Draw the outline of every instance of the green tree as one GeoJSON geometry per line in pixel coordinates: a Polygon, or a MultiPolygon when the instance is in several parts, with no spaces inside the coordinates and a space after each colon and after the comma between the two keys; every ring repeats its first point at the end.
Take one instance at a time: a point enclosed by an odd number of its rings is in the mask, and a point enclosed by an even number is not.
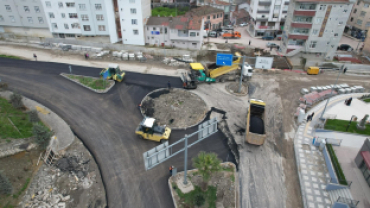
{"type": "Polygon", "coordinates": [[[18,109],[24,107],[22,100],[22,96],[21,95],[17,93],[13,93],[10,97],[10,101],[9,101],[13,106],[14,108],[18,109]]]}
{"type": "Polygon", "coordinates": [[[11,194],[13,191],[13,187],[11,183],[7,177],[0,171],[0,194],[11,194]]]}
{"type": "Polygon", "coordinates": [[[203,189],[206,190],[207,188],[207,184],[211,177],[213,173],[217,172],[221,170],[221,160],[216,157],[218,156],[214,153],[207,153],[203,151],[201,151],[198,155],[198,156],[192,159],[193,163],[193,166],[198,169],[198,173],[203,176],[203,189]]]}
{"type": "Polygon", "coordinates": [[[38,114],[36,110],[30,110],[32,111],[28,111],[29,119],[30,122],[35,123],[39,122],[40,120],[38,116],[38,114]]]}
{"type": "Polygon", "coordinates": [[[47,145],[48,146],[50,139],[53,134],[53,132],[51,131],[46,127],[42,125],[35,123],[37,124],[34,124],[32,131],[35,138],[34,138],[36,143],[43,149],[46,149],[47,145]]]}

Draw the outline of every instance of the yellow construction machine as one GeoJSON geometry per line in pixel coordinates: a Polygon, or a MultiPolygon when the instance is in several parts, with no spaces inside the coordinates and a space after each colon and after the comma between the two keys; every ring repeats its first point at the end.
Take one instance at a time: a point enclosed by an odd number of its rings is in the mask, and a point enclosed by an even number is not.
{"type": "Polygon", "coordinates": [[[171,133],[171,129],[169,127],[157,125],[156,120],[152,118],[145,117],[136,129],[135,134],[144,139],[146,139],[162,143],[167,142],[165,141],[169,139],[171,133]]]}

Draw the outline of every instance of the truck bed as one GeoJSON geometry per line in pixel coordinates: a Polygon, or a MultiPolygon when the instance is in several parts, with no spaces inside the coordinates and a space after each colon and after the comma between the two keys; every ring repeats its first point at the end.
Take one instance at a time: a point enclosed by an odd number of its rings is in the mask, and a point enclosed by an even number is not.
{"type": "Polygon", "coordinates": [[[260,134],[264,134],[265,132],[264,126],[264,122],[263,120],[260,116],[256,115],[251,115],[250,120],[250,126],[249,131],[252,133],[260,134]]]}

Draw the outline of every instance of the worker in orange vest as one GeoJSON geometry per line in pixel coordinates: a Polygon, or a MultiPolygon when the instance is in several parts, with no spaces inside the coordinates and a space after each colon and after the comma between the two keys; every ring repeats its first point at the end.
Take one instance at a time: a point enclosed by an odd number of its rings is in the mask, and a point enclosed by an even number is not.
{"type": "Polygon", "coordinates": [[[170,166],[169,169],[170,175],[172,175],[173,166],[170,166]]]}

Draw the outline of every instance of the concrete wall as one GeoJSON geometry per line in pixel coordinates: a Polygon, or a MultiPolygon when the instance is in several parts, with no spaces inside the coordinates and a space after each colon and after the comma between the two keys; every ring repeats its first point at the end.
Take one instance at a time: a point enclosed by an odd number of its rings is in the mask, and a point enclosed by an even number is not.
{"type": "MultiPolygon", "coordinates": [[[[48,28],[40,29],[42,28],[32,28],[18,27],[8,26],[4,26],[2,27],[5,33],[11,33],[15,35],[15,36],[24,37],[35,37],[39,38],[40,37],[52,38],[53,37],[48,28]]],[[[0,33],[1,35],[1,30],[0,33]]]]}
{"type": "Polygon", "coordinates": [[[361,164],[363,160],[363,159],[360,153],[362,152],[360,151],[370,151],[370,140],[368,137],[364,142],[364,144],[359,151],[359,152],[356,157],[355,160],[356,165],[357,165],[359,168],[361,164]]]}
{"type": "Polygon", "coordinates": [[[332,180],[331,179],[331,183],[335,183],[338,184],[338,180],[334,169],[331,162],[330,156],[328,152],[326,146],[323,150],[323,154],[325,159],[326,165],[330,176],[332,180]]]}

